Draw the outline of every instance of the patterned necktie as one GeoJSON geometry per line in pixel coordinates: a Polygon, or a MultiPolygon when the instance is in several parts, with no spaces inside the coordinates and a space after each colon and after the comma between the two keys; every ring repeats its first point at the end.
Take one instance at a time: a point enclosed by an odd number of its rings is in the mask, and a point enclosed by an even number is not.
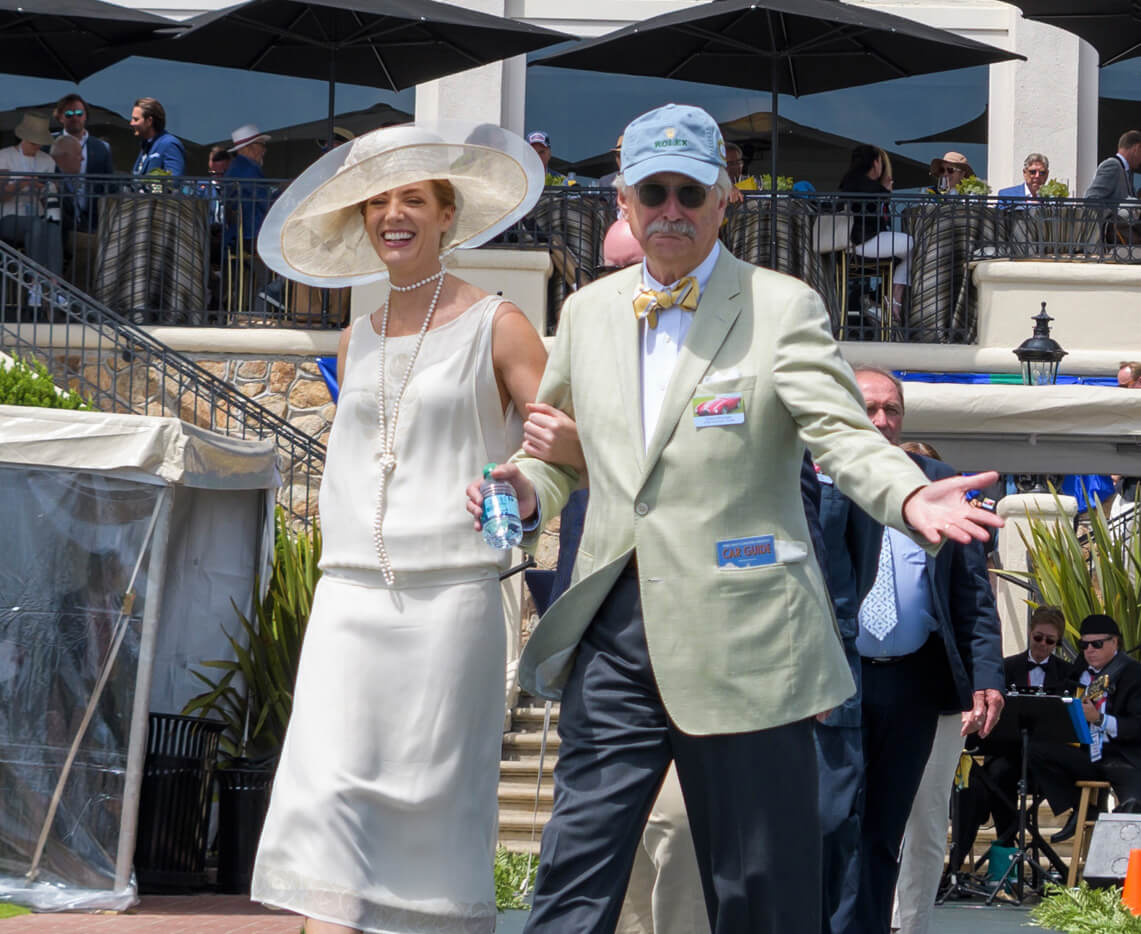
{"type": "Polygon", "coordinates": [[[876,638],[882,642],[899,622],[891,539],[887,529],[883,534],[876,579],[860,607],[859,616],[859,624],[876,638]]]}
{"type": "Polygon", "coordinates": [[[687,276],[678,281],[674,289],[658,291],[644,287],[640,289],[633,301],[634,311],[637,319],[645,318],[650,329],[656,328],[658,320],[658,312],[677,305],[683,309],[691,312],[697,309],[699,297],[699,289],[697,279],[693,276],[687,276]]]}

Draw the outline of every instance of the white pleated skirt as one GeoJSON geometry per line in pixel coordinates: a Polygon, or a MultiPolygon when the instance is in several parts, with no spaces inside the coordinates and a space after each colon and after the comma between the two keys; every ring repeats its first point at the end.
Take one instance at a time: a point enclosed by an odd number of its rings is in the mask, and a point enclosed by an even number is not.
{"type": "Polygon", "coordinates": [[[258,851],[252,885],[252,899],[315,918],[381,934],[424,932],[484,934],[496,928],[492,871],[497,825],[497,786],[504,704],[505,641],[499,583],[492,570],[482,579],[455,582],[444,575],[417,574],[413,584],[388,590],[377,574],[326,572],[319,582],[302,653],[293,710],[258,851]]]}

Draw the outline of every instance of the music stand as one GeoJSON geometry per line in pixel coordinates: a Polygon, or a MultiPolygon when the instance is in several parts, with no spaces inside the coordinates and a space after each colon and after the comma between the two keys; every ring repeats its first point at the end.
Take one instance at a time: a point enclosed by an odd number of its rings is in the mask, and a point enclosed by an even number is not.
{"type": "Polygon", "coordinates": [[[1042,869],[1031,856],[1032,848],[1047,851],[1052,864],[1060,864],[1056,854],[1038,834],[1036,823],[1031,829],[1032,845],[1027,842],[1027,809],[1029,740],[1032,732],[1036,741],[1072,744],[1083,740],[1076,730],[1075,721],[1070,712],[1070,704],[1081,703],[1073,698],[1042,694],[1027,694],[1011,693],[1006,695],[1003,713],[988,741],[1020,744],[1022,757],[1018,790],[1018,813],[1017,850],[996,888],[986,902],[991,905],[1012,873],[1016,871],[1015,896],[1018,905],[1023,902],[1025,895],[1024,864],[1037,874],[1039,891],[1044,881],[1042,869]]]}

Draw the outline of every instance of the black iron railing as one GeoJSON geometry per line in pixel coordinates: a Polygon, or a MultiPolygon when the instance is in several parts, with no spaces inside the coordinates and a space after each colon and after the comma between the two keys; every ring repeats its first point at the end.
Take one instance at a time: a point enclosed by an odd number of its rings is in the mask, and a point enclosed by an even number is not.
{"type": "MultiPolygon", "coordinates": [[[[746,192],[728,209],[721,239],[739,257],[801,278],[819,291],[831,314],[836,335],[842,339],[971,343],[977,330],[977,300],[972,273],[973,265],[987,259],[1115,263],[1141,262],[1141,203],[1112,204],[1065,198],[1040,202],[972,196],[899,195],[888,198],[845,193],[746,192]]],[[[268,207],[286,182],[282,180],[46,175],[34,177],[35,185],[0,203],[0,236],[136,324],[341,328],[348,321],[348,289],[321,290],[288,282],[268,270],[254,252],[255,234],[268,207]]],[[[553,331],[564,297],[609,270],[603,239],[618,213],[614,188],[548,188],[533,212],[488,246],[548,250],[554,263],[548,294],[548,330],[553,331]]]]}
{"type": "Polygon", "coordinates": [[[47,367],[57,385],[78,392],[99,409],[107,412],[173,416],[232,437],[273,440],[283,481],[278,499],[295,518],[306,523],[316,514],[318,489],[325,456],[324,445],[135,325],[5,243],[0,243],[0,350],[40,361],[47,367]]]}

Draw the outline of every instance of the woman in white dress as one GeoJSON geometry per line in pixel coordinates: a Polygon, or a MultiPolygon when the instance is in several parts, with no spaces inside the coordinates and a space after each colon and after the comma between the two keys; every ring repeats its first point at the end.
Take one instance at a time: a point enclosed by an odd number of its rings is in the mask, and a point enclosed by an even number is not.
{"type": "Polygon", "coordinates": [[[251,897],[307,916],[306,934],[350,931],[484,933],[495,927],[492,867],[497,825],[496,794],[504,702],[504,629],[498,577],[508,557],[482,542],[464,508],[465,484],[487,462],[504,460],[520,446],[521,414],[536,392],[546,356],[540,339],[519,308],[449,274],[441,266],[442,251],[484,242],[531,209],[542,187],[542,165],[522,139],[496,127],[443,124],[389,128],[365,135],[325,156],[287,191],[266,220],[258,247],[270,265],[306,282],[343,285],[387,273],[391,289],[383,305],[345,330],[337,353],[340,394],[319,501],[324,540],[323,567],[303,648],[293,709],[255,866],[251,897]]]}

